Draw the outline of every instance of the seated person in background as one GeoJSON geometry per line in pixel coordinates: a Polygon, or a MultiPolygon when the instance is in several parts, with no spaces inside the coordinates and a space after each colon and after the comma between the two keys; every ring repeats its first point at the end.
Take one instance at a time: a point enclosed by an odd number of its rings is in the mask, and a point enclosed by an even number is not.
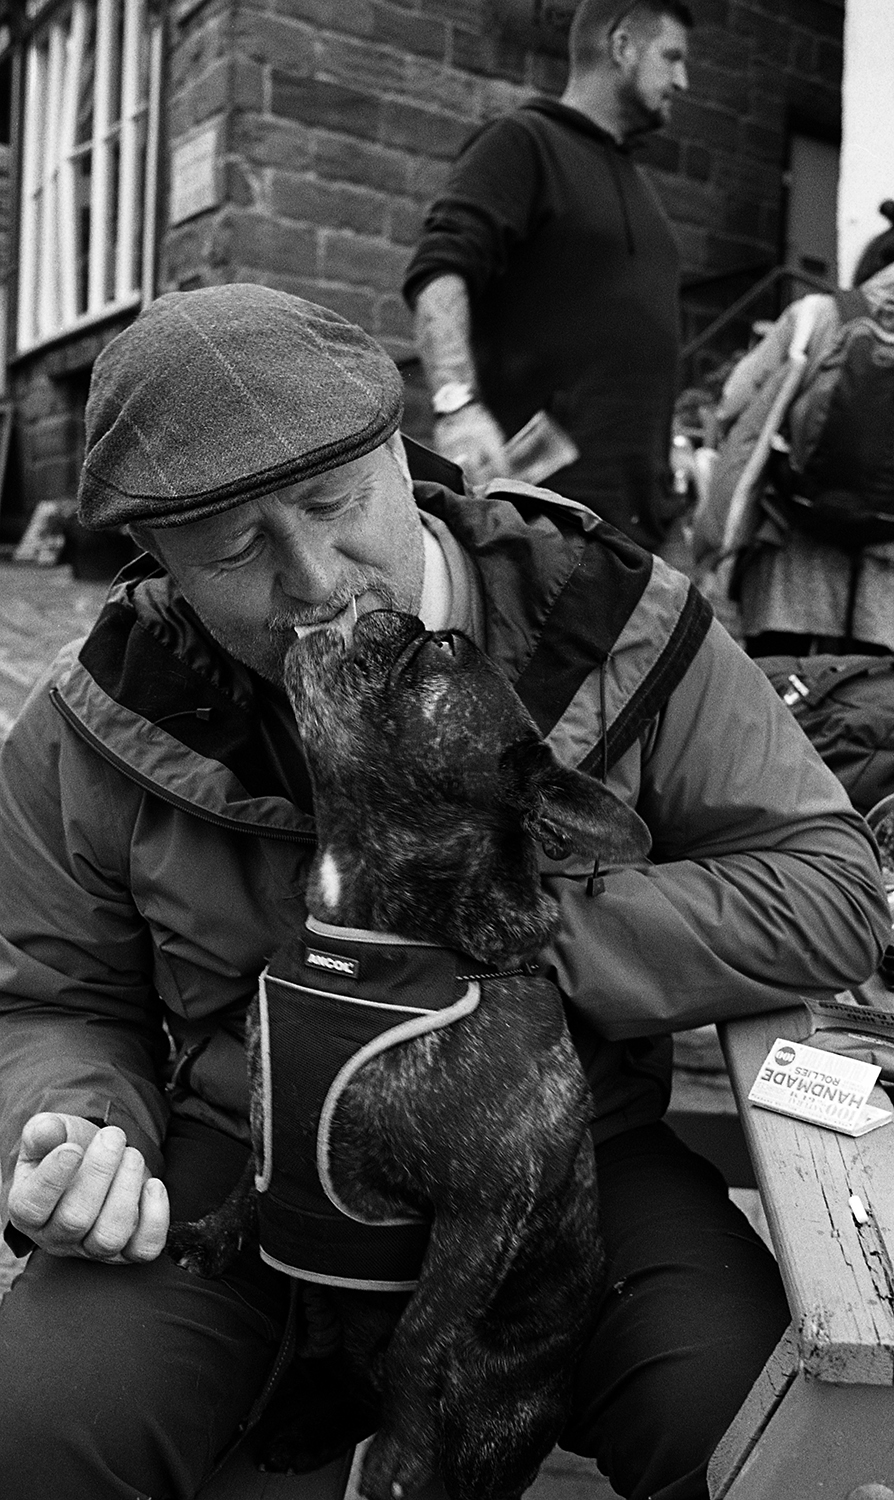
{"type": "Polygon", "coordinates": [[[724,535],[737,483],[755,447],[787,370],[796,329],[806,339],[804,371],[784,418],[771,469],[760,473],[735,540],[732,592],[738,601],[746,647],[752,656],[893,652],[894,648],[894,465],[891,454],[890,415],[894,389],[894,360],[874,361],[870,355],[844,358],[843,334],[875,325],[871,338],[890,351],[894,344],[894,201],[887,200],[879,210],[892,224],[865,247],[852,279],[860,294],[812,294],[792,304],[732,372],[725,385],[718,413],[721,439],[707,496],[697,509],[692,532],[696,570],[714,567],[728,546],[724,535]],[[818,515],[816,506],[792,502],[790,495],[819,498],[831,494],[840,509],[833,520],[818,515]],[[868,528],[859,522],[860,511],[880,509],[887,503],[891,519],[868,528]]]}

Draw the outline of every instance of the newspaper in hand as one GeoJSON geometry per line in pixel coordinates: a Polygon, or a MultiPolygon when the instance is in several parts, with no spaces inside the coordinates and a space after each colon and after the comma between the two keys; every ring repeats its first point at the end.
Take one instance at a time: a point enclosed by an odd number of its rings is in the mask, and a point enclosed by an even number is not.
{"type": "Polygon", "coordinates": [[[853,1136],[859,1136],[894,1119],[894,1111],[869,1104],[869,1096],[880,1074],[879,1066],[777,1037],[760,1069],[748,1097],[753,1104],[853,1136]]]}

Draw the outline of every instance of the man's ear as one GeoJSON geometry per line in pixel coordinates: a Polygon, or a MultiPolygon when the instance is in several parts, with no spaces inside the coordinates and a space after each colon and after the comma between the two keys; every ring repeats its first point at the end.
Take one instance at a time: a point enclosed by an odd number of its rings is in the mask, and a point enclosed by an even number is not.
{"type": "Polygon", "coordinates": [[[618,68],[627,69],[632,61],[636,61],[636,43],[628,27],[621,22],[611,31],[607,39],[607,48],[610,59],[618,68]]]}
{"type": "Polygon", "coordinates": [[[518,779],[519,799],[524,815],[525,827],[540,843],[550,858],[562,858],[571,851],[596,855],[603,864],[636,862],[645,859],[651,847],[651,838],[647,826],[637,814],[599,781],[560,764],[546,743],[533,739],[511,745],[504,758],[504,763],[518,779]]]}

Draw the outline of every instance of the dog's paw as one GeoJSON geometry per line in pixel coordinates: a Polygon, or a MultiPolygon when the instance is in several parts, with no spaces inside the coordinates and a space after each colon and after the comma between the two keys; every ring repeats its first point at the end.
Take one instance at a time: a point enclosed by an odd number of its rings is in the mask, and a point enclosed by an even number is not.
{"type": "Polygon", "coordinates": [[[428,1451],[427,1445],[417,1443],[412,1446],[401,1444],[387,1432],[380,1431],[374,1439],[365,1457],[359,1484],[360,1493],[368,1500],[413,1500],[434,1477],[436,1466],[433,1454],[428,1451]]]}
{"type": "Polygon", "coordinates": [[[215,1239],[201,1219],[195,1223],[175,1223],[170,1228],[166,1245],[167,1252],[177,1265],[191,1273],[207,1279],[213,1279],[220,1276],[232,1260],[234,1252],[227,1242],[215,1239]]]}
{"type": "Polygon", "coordinates": [[[340,1422],[336,1413],[330,1422],[308,1422],[304,1414],[298,1413],[290,1420],[281,1421],[278,1425],[267,1423],[250,1438],[250,1448],[256,1465],[262,1472],[302,1474],[315,1471],[348,1453],[369,1434],[369,1422],[340,1422]]]}

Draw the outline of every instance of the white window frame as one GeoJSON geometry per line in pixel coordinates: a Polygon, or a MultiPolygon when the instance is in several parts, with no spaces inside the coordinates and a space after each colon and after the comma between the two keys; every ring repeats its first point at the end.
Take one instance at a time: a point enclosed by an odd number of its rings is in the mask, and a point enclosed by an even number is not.
{"type": "Polygon", "coordinates": [[[163,32],[158,22],[150,23],[145,0],[71,0],[34,33],[26,51],[19,253],[17,348],[24,351],[151,299],[154,274],[156,174],[163,32]],[[90,153],[90,223],[85,306],[78,306],[76,180],[79,162],[90,153]],[[91,13],[95,12],[92,129],[89,139],[76,144],[77,112],[91,13]],[[109,231],[111,170],[117,148],[117,168],[114,246],[109,231]],[[120,80],[120,117],[114,120],[112,88],[117,69],[120,80]],[[120,3],[120,30],[114,12],[120,3]]]}

